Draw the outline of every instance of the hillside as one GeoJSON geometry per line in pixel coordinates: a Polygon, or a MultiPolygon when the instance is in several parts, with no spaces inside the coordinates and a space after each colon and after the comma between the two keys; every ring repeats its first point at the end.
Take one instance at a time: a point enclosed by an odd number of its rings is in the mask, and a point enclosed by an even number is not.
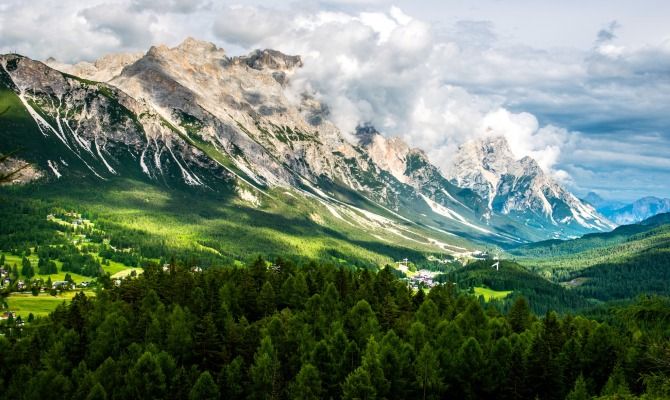
{"type": "Polygon", "coordinates": [[[518,297],[522,296],[528,300],[531,307],[534,312],[541,315],[550,310],[554,310],[562,312],[584,308],[590,304],[584,297],[529,271],[515,262],[503,260],[499,262],[489,260],[485,261],[476,261],[443,276],[441,280],[453,282],[463,289],[483,287],[499,292],[513,292],[500,300],[503,309],[509,309],[518,297]]]}
{"type": "Polygon", "coordinates": [[[670,294],[670,290],[666,284],[670,276],[670,214],[658,214],[638,224],[619,227],[610,233],[586,235],[582,238],[568,241],[552,241],[523,246],[511,251],[512,254],[518,256],[517,261],[531,270],[556,282],[560,282],[586,297],[604,300],[631,298],[641,294],[670,294]]]}

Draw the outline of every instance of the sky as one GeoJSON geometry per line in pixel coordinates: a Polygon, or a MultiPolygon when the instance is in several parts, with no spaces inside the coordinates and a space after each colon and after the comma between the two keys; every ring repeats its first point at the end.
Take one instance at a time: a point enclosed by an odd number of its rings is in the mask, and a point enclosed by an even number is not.
{"type": "Polygon", "coordinates": [[[53,57],[62,62],[90,61],[110,52],[146,51],[152,44],[176,45],[188,36],[213,42],[233,56],[258,48],[270,48],[302,56],[305,66],[292,77],[289,93],[310,92],[328,104],[332,120],[349,136],[360,123],[372,123],[383,135],[403,137],[410,145],[424,149],[433,162],[447,171],[455,150],[466,140],[489,135],[505,135],[515,155],[535,157],[546,172],[581,197],[591,190],[610,200],[630,201],[648,195],[670,198],[670,23],[670,2],[657,0],[594,0],[586,1],[496,0],[327,0],[267,1],[154,0],[31,0],[3,0],[0,4],[0,53],[14,51],[39,60],[53,57]]]}

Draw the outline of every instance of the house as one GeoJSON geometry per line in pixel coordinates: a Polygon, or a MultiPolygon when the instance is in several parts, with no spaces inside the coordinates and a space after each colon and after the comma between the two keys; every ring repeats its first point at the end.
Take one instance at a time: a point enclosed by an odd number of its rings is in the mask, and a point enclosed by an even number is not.
{"type": "Polygon", "coordinates": [[[16,317],[16,313],[11,311],[6,311],[1,314],[0,315],[0,320],[6,320],[10,318],[10,317],[14,318],[16,317]]]}
{"type": "Polygon", "coordinates": [[[6,286],[11,284],[11,279],[8,277],[2,280],[2,285],[0,286],[6,286]]]}
{"type": "Polygon", "coordinates": [[[83,288],[89,287],[90,286],[90,282],[86,281],[82,281],[84,282],[80,282],[79,286],[83,288]]]}
{"type": "Polygon", "coordinates": [[[19,280],[17,284],[17,288],[18,290],[22,290],[26,288],[26,285],[24,281],[23,280],[19,280]]]}
{"type": "Polygon", "coordinates": [[[74,284],[68,281],[54,281],[52,284],[52,288],[54,289],[69,290],[74,288],[74,284]]]}

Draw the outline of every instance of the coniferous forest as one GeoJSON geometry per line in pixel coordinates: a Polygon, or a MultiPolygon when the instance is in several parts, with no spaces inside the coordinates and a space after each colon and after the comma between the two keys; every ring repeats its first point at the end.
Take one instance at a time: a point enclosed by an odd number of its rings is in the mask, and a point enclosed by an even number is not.
{"type": "Polygon", "coordinates": [[[0,341],[0,398],[143,399],[157,398],[192,399],[446,399],[588,399],[662,399],[670,397],[670,300],[659,297],[640,298],[627,306],[602,309],[598,321],[581,316],[533,315],[524,297],[518,297],[506,314],[447,284],[414,293],[387,268],[377,273],[313,263],[300,266],[280,259],[270,266],[260,259],[245,268],[212,268],[198,273],[179,265],[147,267],[143,275],[97,291],[95,298],[79,294],[48,317],[20,327],[7,323],[0,341]]]}

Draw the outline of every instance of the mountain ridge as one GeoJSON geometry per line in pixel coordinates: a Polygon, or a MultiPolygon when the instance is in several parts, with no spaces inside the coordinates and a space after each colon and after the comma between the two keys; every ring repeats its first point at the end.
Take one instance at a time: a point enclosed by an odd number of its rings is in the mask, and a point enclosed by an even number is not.
{"type": "MultiPolygon", "coordinates": [[[[540,239],[549,235],[541,227],[531,226],[489,208],[472,189],[455,186],[419,149],[412,149],[399,139],[387,139],[376,133],[368,143],[351,144],[323,114],[326,106],[306,95],[296,105],[286,98],[284,91],[293,71],[302,65],[301,58],[270,50],[257,50],[246,56],[231,57],[213,44],[189,38],[177,47],[154,46],[141,57],[122,56],[101,61],[92,73],[108,76],[122,65],[120,72],[103,83],[55,70],[45,64],[20,56],[0,55],[2,82],[20,101],[27,122],[31,117],[40,132],[30,137],[36,148],[42,148],[42,139],[59,145],[41,154],[35,151],[29,154],[51,178],[58,180],[65,174],[92,174],[104,180],[123,175],[123,171],[141,179],[160,180],[167,184],[227,191],[233,185],[238,196],[253,206],[259,206],[270,189],[294,192],[324,205],[331,217],[350,223],[381,224],[402,237],[405,223],[423,232],[420,236],[438,249],[446,249],[452,235],[480,242],[511,243],[540,239]],[[397,159],[386,162],[394,154],[397,159]]],[[[20,137],[14,137],[4,145],[22,145],[20,137]]],[[[532,169],[540,167],[530,159],[524,162],[532,169]]],[[[571,235],[559,229],[549,234],[571,235]]]]}

